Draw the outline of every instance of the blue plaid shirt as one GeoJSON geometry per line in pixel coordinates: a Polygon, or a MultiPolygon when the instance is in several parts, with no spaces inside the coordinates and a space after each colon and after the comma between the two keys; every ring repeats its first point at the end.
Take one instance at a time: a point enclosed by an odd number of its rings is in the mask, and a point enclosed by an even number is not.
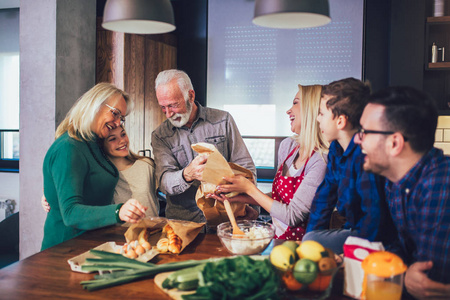
{"type": "Polygon", "coordinates": [[[324,180],[318,188],[312,204],[310,218],[306,232],[314,230],[328,230],[332,212],[336,206],[340,215],[347,218],[343,228],[356,230],[358,236],[373,241],[382,241],[385,247],[393,243],[397,239],[397,233],[393,224],[385,198],[384,188],[385,182],[384,177],[363,171],[364,156],[359,146],[352,139],[345,152],[337,141],[333,141],[330,146],[328,157],[327,171],[324,180]]]}
{"type": "Polygon", "coordinates": [[[392,216],[399,233],[400,240],[403,250],[406,254],[403,258],[408,265],[418,261],[433,261],[433,267],[427,275],[433,280],[445,283],[450,283],[450,194],[450,157],[444,156],[442,150],[433,148],[421,158],[419,162],[397,183],[386,182],[386,198],[389,204],[392,216]]]}

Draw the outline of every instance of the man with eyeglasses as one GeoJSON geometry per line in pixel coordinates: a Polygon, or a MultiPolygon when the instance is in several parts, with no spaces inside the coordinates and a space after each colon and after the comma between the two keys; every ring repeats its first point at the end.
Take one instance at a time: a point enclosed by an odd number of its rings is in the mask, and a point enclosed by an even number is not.
{"type": "Polygon", "coordinates": [[[405,278],[405,285],[408,292],[418,299],[435,298],[450,299],[450,257],[448,253],[450,246],[450,157],[444,155],[441,149],[434,148],[435,135],[438,113],[433,100],[424,93],[409,87],[391,87],[374,94],[370,98],[368,104],[365,108],[360,121],[361,127],[357,140],[365,154],[364,169],[384,176],[388,179],[386,186],[386,196],[394,222],[398,230],[404,259],[409,266],[405,278]]]}
{"type": "MultiPolygon", "coordinates": [[[[155,86],[158,103],[167,118],[152,134],[152,144],[156,167],[156,173],[161,191],[166,194],[167,204],[165,214],[168,218],[198,222],[206,222],[205,216],[196,204],[195,196],[200,183],[207,158],[201,155],[195,155],[190,145],[200,142],[206,142],[214,145],[227,161],[238,164],[252,171],[256,179],[256,168],[247,148],[231,115],[224,111],[201,106],[195,99],[195,93],[190,79],[185,72],[173,69],[160,72],[155,81],[155,86]]],[[[258,211],[247,206],[246,218],[255,219],[258,215],[258,211]]]]}

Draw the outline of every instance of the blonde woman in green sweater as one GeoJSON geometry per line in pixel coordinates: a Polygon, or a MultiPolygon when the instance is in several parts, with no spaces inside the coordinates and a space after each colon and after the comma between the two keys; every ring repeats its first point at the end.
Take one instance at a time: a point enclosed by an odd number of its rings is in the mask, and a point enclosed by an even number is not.
{"type": "Polygon", "coordinates": [[[44,238],[42,244],[42,250],[50,247],[77,236],[85,231],[124,222],[136,223],[145,216],[146,208],[136,200],[130,199],[124,204],[112,204],[114,190],[119,178],[119,173],[116,167],[105,155],[100,144],[103,139],[107,138],[112,130],[122,125],[126,114],[131,108],[132,102],[127,94],[110,83],[99,83],[79,98],[58,127],[56,133],[56,139],[45,156],[43,165],[44,193],[51,208],[47,216],[44,227],[44,238]]]}
{"type": "MultiPolygon", "coordinates": [[[[144,206],[148,208],[146,211],[146,216],[153,217],[158,216],[160,207],[156,192],[157,188],[155,173],[155,165],[153,159],[143,156],[138,155],[129,150],[129,139],[124,128],[120,126],[110,131],[109,136],[102,142],[103,150],[107,156],[117,168],[119,172],[119,179],[114,191],[113,202],[117,204],[124,203],[130,199],[136,199],[144,206]]],[[[49,212],[51,207],[42,195],[41,203],[45,211],[49,212]]]]}

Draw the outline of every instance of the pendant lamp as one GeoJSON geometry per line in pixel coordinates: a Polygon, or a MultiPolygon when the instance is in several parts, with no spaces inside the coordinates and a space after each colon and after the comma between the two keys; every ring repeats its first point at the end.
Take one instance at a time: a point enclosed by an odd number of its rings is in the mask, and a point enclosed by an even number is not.
{"type": "Polygon", "coordinates": [[[253,24],[261,26],[282,29],[292,29],[314,27],[325,25],[331,21],[329,14],[329,5],[328,0],[256,0],[254,13],[253,24]]]}
{"type": "Polygon", "coordinates": [[[174,14],[170,0],[107,0],[105,6],[102,27],[109,30],[127,33],[138,34],[157,34],[170,32],[175,30],[174,14]]]}

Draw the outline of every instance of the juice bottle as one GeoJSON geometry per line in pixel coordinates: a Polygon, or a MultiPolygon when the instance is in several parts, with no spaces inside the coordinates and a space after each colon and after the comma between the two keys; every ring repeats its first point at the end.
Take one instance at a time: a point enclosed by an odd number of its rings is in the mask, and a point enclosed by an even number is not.
{"type": "Polygon", "coordinates": [[[363,296],[367,300],[400,300],[403,286],[403,277],[407,268],[400,257],[392,253],[385,251],[378,252],[374,252],[368,255],[363,261],[361,265],[365,273],[363,284],[363,296]]]}

